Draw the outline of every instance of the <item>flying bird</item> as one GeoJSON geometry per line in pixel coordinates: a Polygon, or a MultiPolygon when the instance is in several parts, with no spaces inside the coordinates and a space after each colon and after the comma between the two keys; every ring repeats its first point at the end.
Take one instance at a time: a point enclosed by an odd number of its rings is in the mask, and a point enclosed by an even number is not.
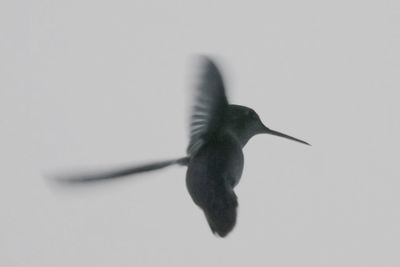
{"type": "Polygon", "coordinates": [[[244,165],[243,149],[249,139],[258,134],[268,134],[282,137],[308,145],[310,145],[306,142],[266,127],[262,122],[258,114],[251,108],[239,105],[229,104],[226,94],[223,78],[216,64],[211,58],[204,56],[201,59],[201,72],[199,76],[199,81],[195,89],[194,103],[191,110],[190,125],[190,138],[185,157],[176,159],[157,162],[140,166],[136,166],[97,173],[81,173],[63,176],[58,180],[71,184],[89,183],[113,178],[124,177],[134,174],[160,169],[172,165],[178,165],[187,166],[186,185],[190,195],[195,204],[201,208],[213,233],[224,238],[234,227],[236,222],[238,202],[234,189],[240,181],[244,165]]]}

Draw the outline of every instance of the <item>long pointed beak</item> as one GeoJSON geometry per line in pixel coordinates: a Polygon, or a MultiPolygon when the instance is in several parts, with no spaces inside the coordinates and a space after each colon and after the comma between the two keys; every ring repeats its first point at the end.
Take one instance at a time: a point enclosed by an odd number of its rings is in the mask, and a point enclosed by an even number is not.
{"type": "Polygon", "coordinates": [[[285,138],[302,143],[306,145],[310,145],[311,146],[310,144],[304,141],[293,137],[280,132],[276,131],[270,129],[265,126],[264,125],[262,133],[265,133],[281,137],[285,138]]]}

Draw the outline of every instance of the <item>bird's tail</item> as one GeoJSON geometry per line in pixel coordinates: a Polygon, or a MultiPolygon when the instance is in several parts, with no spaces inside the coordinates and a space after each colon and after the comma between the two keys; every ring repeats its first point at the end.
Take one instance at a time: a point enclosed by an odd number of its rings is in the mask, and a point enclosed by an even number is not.
{"type": "Polygon", "coordinates": [[[160,161],[147,164],[131,166],[127,167],[123,167],[116,169],[107,170],[99,171],[82,171],[65,173],[60,175],[56,175],[52,176],[55,181],[67,184],[76,184],[87,183],[105,180],[126,177],[132,175],[161,169],[172,165],[176,165],[187,166],[189,161],[189,157],[183,157],[178,159],[170,160],[160,161]]]}
{"type": "Polygon", "coordinates": [[[232,231],[236,223],[237,211],[238,204],[236,196],[233,191],[228,194],[224,196],[218,196],[212,201],[211,206],[203,207],[203,209],[210,227],[213,233],[217,234],[221,237],[225,237],[229,233],[232,231]]]}

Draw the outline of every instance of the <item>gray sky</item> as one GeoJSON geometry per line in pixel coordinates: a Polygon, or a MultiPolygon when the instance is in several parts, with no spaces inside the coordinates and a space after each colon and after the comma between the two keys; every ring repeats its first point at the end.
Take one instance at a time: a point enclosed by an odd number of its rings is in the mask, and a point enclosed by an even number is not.
{"type": "Polygon", "coordinates": [[[0,2],[0,156],[2,163],[0,170],[0,266],[13,266],[302,266],[306,267],[335,266],[400,266],[400,173],[398,165],[400,146],[399,94],[400,78],[400,1],[240,1],[119,1],[5,1],[0,2]],[[236,191],[239,198],[239,214],[237,226],[225,240],[212,235],[202,213],[192,202],[185,186],[185,169],[177,167],[117,182],[70,190],[52,187],[42,177],[42,173],[77,166],[107,166],[182,156],[187,144],[187,114],[190,95],[191,56],[200,53],[215,55],[225,76],[230,102],[254,107],[267,126],[310,142],[310,147],[272,136],[257,136],[245,148],[245,170],[236,191]]]}

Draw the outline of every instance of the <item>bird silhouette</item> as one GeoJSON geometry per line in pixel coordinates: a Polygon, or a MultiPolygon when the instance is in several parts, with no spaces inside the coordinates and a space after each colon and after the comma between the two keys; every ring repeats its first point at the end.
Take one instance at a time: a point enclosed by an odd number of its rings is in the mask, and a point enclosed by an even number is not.
{"type": "Polygon", "coordinates": [[[201,208],[213,233],[224,238],[234,227],[236,222],[238,202],[234,189],[241,179],[244,163],[243,148],[252,136],[259,134],[268,134],[282,137],[308,145],[308,143],[301,140],[271,129],[264,125],[255,111],[247,107],[228,103],[222,76],[215,62],[210,57],[202,56],[200,78],[195,90],[194,104],[191,111],[190,124],[190,140],[187,150],[187,156],[178,159],[162,161],[154,163],[108,171],[71,174],[57,178],[61,181],[71,184],[89,183],[119,177],[125,177],[130,175],[159,169],[174,165],[187,166],[186,185],[190,195],[195,204],[201,208]]]}

